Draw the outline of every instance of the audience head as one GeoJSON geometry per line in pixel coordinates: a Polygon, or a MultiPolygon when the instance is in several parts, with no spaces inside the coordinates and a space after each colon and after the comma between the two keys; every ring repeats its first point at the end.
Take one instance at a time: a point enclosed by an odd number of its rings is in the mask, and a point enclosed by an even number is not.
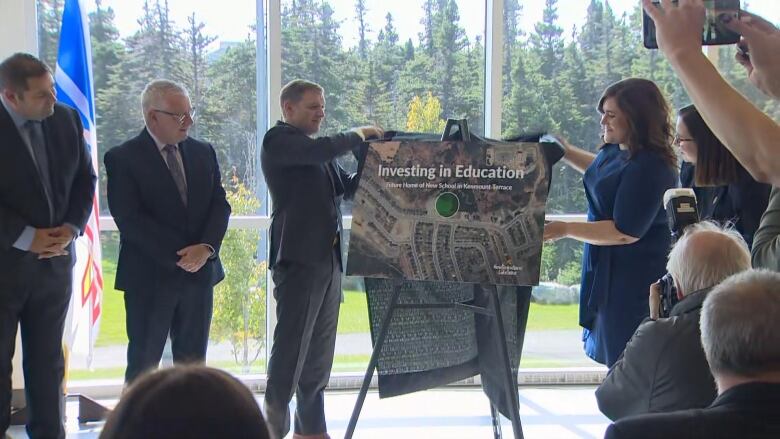
{"type": "Polygon", "coordinates": [[[746,243],[738,231],[729,227],[721,227],[713,223],[704,221],[688,226],[680,239],[676,242],[669,255],[667,265],[667,270],[672,276],[676,284],[679,298],[700,290],[713,287],[732,275],[750,269],[751,265],[751,256],[746,243]]]}
{"type": "Polygon", "coordinates": [[[318,132],[325,115],[324,111],[325,107],[324,90],[319,84],[301,79],[297,79],[290,82],[283,87],[280,94],[280,103],[283,115],[283,121],[298,128],[308,135],[312,135],[318,132]]]}
{"type": "Polygon", "coordinates": [[[227,373],[219,370],[202,366],[181,366],[153,372],[140,378],[130,386],[110,415],[101,434],[100,439],[144,438],[148,439],[209,438],[247,438],[266,439],[270,437],[264,419],[253,395],[245,385],[227,373]]]}
{"type": "Polygon", "coordinates": [[[780,313],[780,273],[763,270],[748,270],[728,278],[710,292],[703,305],[700,323],[702,344],[712,372],[721,393],[736,384],[752,381],[765,381],[780,382],[780,325],[777,320],[780,313]]]}
{"type": "Polygon", "coordinates": [[[162,143],[175,145],[187,138],[189,129],[194,122],[194,111],[191,105],[188,93],[184,86],[176,82],[163,79],[150,81],[143,90],[141,99],[143,115],[147,129],[162,143]]]}
{"type": "Polygon", "coordinates": [[[709,128],[698,111],[692,104],[679,110],[676,129],[677,133],[675,140],[681,151],[684,160],[695,164],[695,172],[694,181],[697,186],[717,186],[731,184],[737,182],[740,173],[747,173],[734,157],[709,128]]]}
{"type": "Polygon", "coordinates": [[[603,130],[604,142],[621,144],[627,147],[631,156],[642,150],[646,150],[660,155],[670,167],[677,167],[677,159],[671,146],[672,138],[672,127],[670,121],[670,109],[662,93],[655,83],[646,79],[634,78],[629,78],[615,83],[606,88],[598,104],[598,111],[602,114],[601,123],[603,130]]]}
{"type": "Polygon", "coordinates": [[[0,91],[4,100],[10,107],[14,111],[23,117],[30,120],[42,120],[53,114],[56,95],[51,69],[43,62],[34,56],[26,53],[15,53],[0,63],[0,91]]]}

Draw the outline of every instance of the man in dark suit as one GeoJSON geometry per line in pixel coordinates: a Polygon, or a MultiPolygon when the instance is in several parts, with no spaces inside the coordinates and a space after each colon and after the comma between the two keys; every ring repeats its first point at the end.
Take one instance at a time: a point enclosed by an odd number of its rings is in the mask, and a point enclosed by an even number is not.
{"type": "Polygon", "coordinates": [[[777,318],[780,313],[780,273],[759,270],[748,270],[730,277],[712,290],[705,299],[701,314],[701,341],[718,389],[718,396],[708,408],[634,416],[623,419],[609,426],[605,434],[605,439],[678,438],[694,439],[743,438],[780,438],[780,419],[777,415],[780,410],[780,329],[777,318]]]}
{"type": "Polygon", "coordinates": [[[128,345],[125,381],[128,385],[143,372],[158,367],[166,340],[170,334],[174,363],[205,361],[213,301],[213,286],[225,277],[218,253],[225,234],[231,209],[227,201],[215,152],[211,145],[188,137],[188,131],[193,123],[193,112],[187,92],[181,85],[165,79],[149,82],[142,94],[142,108],[146,127],[139,135],[105,153],[104,161],[107,175],[107,196],[110,210],[120,232],[120,249],[114,288],[124,291],[128,345]]]}
{"type": "Polygon", "coordinates": [[[72,242],[84,229],[92,208],[96,178],[89,151],[85,143],[80,115],[73,109],[57,102],[52,74],[46,65],[31,55],[18,52],[0,63],[0,230],[0,381],[0,434],[4,434],[10,423],[11,373],[17,326],[21,325],[26,399],[29,410],[28,435],[33,438],[64,438],[62,384],[64,369],[62,338],[72,287],[72,268],[75,262],[72,242]]]}
{"type": "Polygon", "coordinates": [[[333,360],[339,307],[341,295],[341,243],[342,229],[340,204],[342,199],[353,195],[357,187],[356,174],[348,174],[334,161],[337,157],[356,150],[367,137],[382,137],[382,130],[376,127],[364,127],[329,137],[311,138],[319,131],[324,115],[325,101],[323,87],[311,82],[296,79],[283,87],[280,98],[284,121],[278,123],[265,134],[261,152],[261,163],[272,201],[269,266],[273,276],[277,318],[268,370],[265,410],[269,428],[275,437],[284,437],[290,429],[289,403],[294,392],[297,396],[294,438],[327,438],[323,394],[328,381],[333,360]]]}

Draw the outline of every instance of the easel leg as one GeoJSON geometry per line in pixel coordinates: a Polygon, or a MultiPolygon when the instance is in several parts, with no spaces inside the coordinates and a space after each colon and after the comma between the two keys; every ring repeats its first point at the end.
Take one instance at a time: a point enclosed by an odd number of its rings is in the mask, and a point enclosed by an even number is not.
{"type": "Polygon", "coordinates": [[[351,439],[353,434],[369,388],[372,376],[378,362],[378,357],[381,352],[388,329],[396,306],[400,295],[400,289],[396,288],[391,298],[390,304],[386,312],[370,359],[358,397],[345,434],[345,439],[351,439]]]}
{"type": "Polygon", "coordinates": [[[499,352],[501,356],[501,360],[504,365],[506,386],[506,396],[511,405],[511,420],[515,439],[523,439],[522,429],[519,414],[519,402],[518,391],[513,378],[511,366],[506,344],[506,339],[498,294],[496,287],[490,288],[491,301],[495,315],[494,321],[497,326],[498,341],[500,345],[499,352]]]}
{"type": "Polygon", "coordinates": [[[500,414],[494,405],[491,402],[490,408],[492,424],[494,439],[502,439],[502,432],[501,427],[500,414]]]}

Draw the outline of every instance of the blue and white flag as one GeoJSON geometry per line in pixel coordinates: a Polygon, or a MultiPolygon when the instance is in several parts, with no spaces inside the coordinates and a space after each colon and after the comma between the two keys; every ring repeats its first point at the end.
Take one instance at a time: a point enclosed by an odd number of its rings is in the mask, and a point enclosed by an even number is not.
{"type": "MultiPolygon", "coordinates": [[[[58,55],[55,77],[57,96],[59,101],[76,109],[80,115],[84,129],[85,140],[90,149],[93,165],[97,176],[97,149],[90,36],[87,15],[81,0],[66,0],[63,13],[58,55]]],[[[98,220],[99,212],[97,187],[96,187],[92,213],[82,236],[75,243],[77,260],[73,274],[73,294],[66,322],[64,341],[72,352],[87,354],[87,367],[91,362],[94,344],[98,334],[101,311],[103,285],[98,220]]]]}

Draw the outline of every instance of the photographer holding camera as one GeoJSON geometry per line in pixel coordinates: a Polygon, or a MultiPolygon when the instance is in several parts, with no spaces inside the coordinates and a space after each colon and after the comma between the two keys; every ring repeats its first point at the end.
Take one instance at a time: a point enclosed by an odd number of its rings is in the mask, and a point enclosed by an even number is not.
{"type": "Polygon", "coordinates": [[[780,437],[780,417],[776,416],[780,408],[780,334],[777,317],[780,313],[780,274],[762,270],[747,270],[723,281],[709,293],[702,307],[700,320],[701,343],[718,389],[718,397],[707,408],[682,410],[669,413],[658,413],[635,416],[620,420],[609,426],[605,433],[605,439],[631,439],[644,438],[727,439],[742,438],[759,439],[780,437]]]}
{"type": "MultiPolygon", "coordinates": [[[[679,301],[672,309],[669,317],[642,322],[628,343],[622,355],[610,370],[606,379],[595,392],[600,411],[614,421],[627,416],[655,412],[662,412],[708,406],[716,396],[716,388],[700,342],[699,319],[702,303],[711,289],[729,276],[750,269],[750,254],[744,240],[737,231],[706,222],[700,222],[687,227],[669,254],[667,268],[675,285],[679,301]]],[[[660,298],[660,283],[650,285],[650,318],[658,318],[660,298]]]]}

